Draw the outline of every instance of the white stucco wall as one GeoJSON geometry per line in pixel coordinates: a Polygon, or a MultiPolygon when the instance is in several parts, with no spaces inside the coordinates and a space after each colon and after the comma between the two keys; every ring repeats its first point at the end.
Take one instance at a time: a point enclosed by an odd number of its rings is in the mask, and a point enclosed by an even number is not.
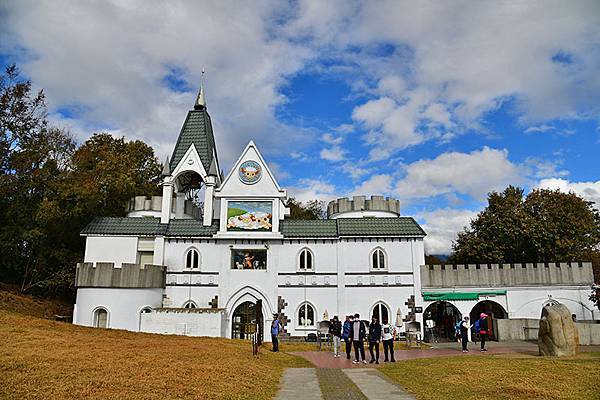
{"type": "Polygon", "coordinates": [[[164,310],[155,310],[149,313],[145,313],[141,315],[141,331],[150,333],[171,334],[194,336],[220,337],[224,335],[222,327],[223,311],[207,311],[183,309],[184,310],[164,310]]]}
{"type": "Polygon", "coordinates": [[[121,237],[99,236],[87,236],[86,243],[84,261],[93,263],[98,262],[111,262],[119,267],[123,263],[137,263],[137,249],[138,237],[121,237]]]}
{"type": "Polygon", "coordinates": [[[143,308],[148,307],[154,308],[161,307],[163,289],[127,289],[105,288],[80,288],[77,290],[76,305],[73,320],[74,324],[86,326],[94,326],[94,313],[99,307],[106,309],[108,313],[108,328],[119,329],[123,329],[131,331],[139,331],[140,323],[140,313],[143,308]]]}

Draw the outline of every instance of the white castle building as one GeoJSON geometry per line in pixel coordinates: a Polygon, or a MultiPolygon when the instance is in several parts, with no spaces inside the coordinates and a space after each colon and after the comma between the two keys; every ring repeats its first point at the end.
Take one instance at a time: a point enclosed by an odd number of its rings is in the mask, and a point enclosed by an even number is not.
{"type": "Polygon", "coordinates": [[[541,307],[549,301],[562,301],[582,320],[598,319],[599,315],[587,298],[593,281],[591,267],[588,263],[503,265],[425,266],[423,241],[426,234],[413,218],[400,215],[400,201],[380,196],[333,200],[328,207],[328,218],[320,220],[289,220],[286,206],[287,192],[280,187],[254,142],[249,143],[226,177],[220,169],[211,122],[201,90],[193,110],[188,112],[171,157],[163,170],[162,197],[137,197],[131,201],[126,218],[96,218],[81,232],[86,238],[85,262],[78,264],[76,276],[77,295],[74,313],[74,324],[157,333],[245,338],[248,325],[256,323],[265,340],[270,340],[269,325],[276,313],[284,324],[287,336],[302,337],[317,330],[320,320],[359,312],[364,320],[373,315],[399,325],[401,330],[425,331],[424,318],[434,320],[438,331],[460,316],[485,310],[499,320],[539,319],[541,307]]]}

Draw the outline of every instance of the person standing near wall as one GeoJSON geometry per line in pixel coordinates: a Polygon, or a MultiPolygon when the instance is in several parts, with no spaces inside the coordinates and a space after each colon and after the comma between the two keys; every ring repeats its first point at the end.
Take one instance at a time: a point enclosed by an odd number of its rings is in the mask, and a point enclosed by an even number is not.
{"type": "Polygon", "coordinates": [[[345,347],[347,359],[351,359],[352,342],[350,334],[352,323],[352,316],[348,315],[347,315],[344,323],[343,326],[342,338],[344,339],[345,343],[345,347]]]}
{"type": "Polygon", "coordinates": [[[366,364],[364,346],[363,342],[366,337],[366,330],[364,325],[360,319],[360,316],[357,312],[354,316],[353,322],[351,326],[350,335],[354,349],[355,355],[355,359],[352,363],[359,363],[362,358],[362,362],[366,364]],[[361,358],[359,360],[359,353],[361,358]]]}
{"type": "Polygon", "coordinates": [[[395,326],[388,323],[387,319],[384,318],[382,328],[382,337],[384,352],[384,362],[388,362],[388,360],[395,362],[394,348],[393,344],[395,336],[395,326]],[[390,358],[388,358],[388,350],[389,352],[390,358]]]}
{"type": "Polygon", "coordinates": [[[382,329],[379,323],[377,318],[373,315],[371,323],[369,327],[369,350],[371,358],[370,363],[374,363],[379,364],[379,343],[381,339],[382,335],[382,329]],[[375,350],[375,356],[373,351],[373,350],[375,350]]]}
{"type": "Polygon", "coordinates": [[[485,345],[487,338],[488,340],[489,329],[488,318],[487,314],[483,313],[480,314],[479,325],[478,329],[479,333],[481,342],[481,350],[482,352],[486,352],[485,345]]]}
{"type": "Polygon", "coordinates": [[[468,316],[465,316],[463,320],[460,325],[460,335],[462,346],[462,352],[464,353],[468,352],[467,343],[468,345],[468,333],[470,329],[469,318],[468,316]]]}
{"type": "Polygon", "coordinates": [[[329,328],[329,332],[332,336],[334,357],[339,357],[339,352],[341,344],[342,327],[341,323],[338,318],[338,316],[334,316],[333,320],[329,328]]]}
{"type": "Polygon", "coordinates": [[[277,352],[279,351],[278,344],[278,335],[280,330],[280,326],[277,314],[273,314],[273,318],[274,318],[271,325],[271,330],[272,344],[273,352],[277,352]]]}

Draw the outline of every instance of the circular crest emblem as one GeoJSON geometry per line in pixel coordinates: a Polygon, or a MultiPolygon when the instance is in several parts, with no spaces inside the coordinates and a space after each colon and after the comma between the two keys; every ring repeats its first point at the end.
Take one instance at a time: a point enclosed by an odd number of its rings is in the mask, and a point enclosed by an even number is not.
{"type": "Polygon", "coordinates": [[[259,181],[262,175],[262,169],[260,165],[255,161],[250,160],[244,162],[240,165],[239,172],[238,170],[240,180],[246,184],[253,184],[259,181]]]}

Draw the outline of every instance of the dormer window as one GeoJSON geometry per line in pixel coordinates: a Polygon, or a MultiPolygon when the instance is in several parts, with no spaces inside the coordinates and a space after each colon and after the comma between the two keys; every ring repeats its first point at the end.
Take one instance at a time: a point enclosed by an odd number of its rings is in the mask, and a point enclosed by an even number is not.
{"type": "Polygon", "coordinates": [[[307,248],[305,248],[301,250],[299,254],[299,258],[298,263],[300,273],[301,272],[313,271],[313,265],[314,267],[313,260],[314,260],[313,253],[307,248]]]}
{"type": "Polygon", "coordinates": [[[377,248],[372,251],[371,256],[371,270],[376,271],[382,271],[387,269],[387,264],[386,255],[383,249],[379,248],[377,248]]]}

